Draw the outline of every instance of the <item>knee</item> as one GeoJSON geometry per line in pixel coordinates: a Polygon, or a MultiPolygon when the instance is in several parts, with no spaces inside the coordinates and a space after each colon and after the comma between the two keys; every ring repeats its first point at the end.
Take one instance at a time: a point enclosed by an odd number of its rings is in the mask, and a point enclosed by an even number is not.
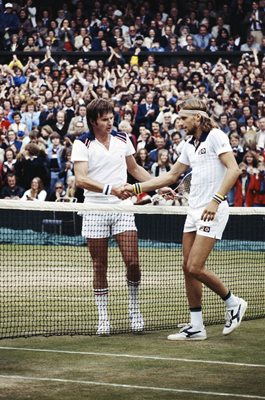
{"type": "Polygon", "coordinates": [[[186,266],[185,271],[185,273],[189,276],[198,280],[202,280],[200,279],[203,273],[201,269],[196,265],[192,263],[188,263],[186,266]]]}

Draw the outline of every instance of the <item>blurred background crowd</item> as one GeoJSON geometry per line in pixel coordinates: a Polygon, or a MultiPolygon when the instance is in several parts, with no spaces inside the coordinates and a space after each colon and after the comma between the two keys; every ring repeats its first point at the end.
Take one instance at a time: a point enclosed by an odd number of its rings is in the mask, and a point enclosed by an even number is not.
{"type": "Polygon", "coordinates": [[[53,4],[48,1],[43,4],[29,0],[6,2],[0,2],[0,52],[4,61],[0,65],[0,198],[55,201],[63,197],[76,197],[81,203],[83,199],[82,191],[76,188],[73,167],[71,160],[71,148],[75,139],[88,130],[86,115],[86,105],[94,98],[101,97],[113,100],[115,115],[115,129],[127,132],[135,148],[137,162],[143,165],[154,177],[167,172],[180,155],[183,144],[187,138],[178,115],[178,106],[186,97],[197,96],[207,103],[209,114],[228,136],[242,174],[229,194],[230,206],[265,206],[265,35],[265,1],[234,0],[230,1],[128,1],[59,1],[53,4]],[[238,53],[237,61],[229,56],[238,53]],[[169,53],[177,56],[173,63],[169,53]]]}

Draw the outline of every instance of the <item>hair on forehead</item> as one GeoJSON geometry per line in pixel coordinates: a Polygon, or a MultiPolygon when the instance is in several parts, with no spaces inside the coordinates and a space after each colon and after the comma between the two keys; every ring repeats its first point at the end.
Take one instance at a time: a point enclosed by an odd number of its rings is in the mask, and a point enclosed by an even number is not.
{"type": "Polygon", "coordinates": [[[98,98],[93,100],[88,104],[87,109],[87,119],[92,121],[96,121],[98,117],[102,117],[104,114],[109,113],[114,113],[114,107],[112,103],[108,100],[102,98],[98,98]]]}

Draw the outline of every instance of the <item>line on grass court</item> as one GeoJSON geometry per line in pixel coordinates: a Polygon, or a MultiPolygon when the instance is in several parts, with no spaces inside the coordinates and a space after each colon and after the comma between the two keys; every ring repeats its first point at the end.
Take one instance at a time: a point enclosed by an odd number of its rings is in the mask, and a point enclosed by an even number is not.
{"type": "Polygon", "coordinates": [[[179,389],[147,386],[120,384],[102,382],[92,381],[77,380],[54,378],[35,377],[16,375],[0,375],[0,379],[9,379],[18,380],[33,381],[63,383],[78,384],[100,386],[117,388],[132,389],[145,390],[165,392],[177,393],[205,395],[214,396],[234,398],[251,399],[258,399],[265,400],[265,396],[261,396],[242,394],[237,394],[217,392],[200,391],[192,390],[179,389]]]}
{"type": "Polygon", "coordinates": [[[62,354],[82,355],[108,357],[134,358],[135,359],[166,361],[174,361],[195,363],[210,364],[225,365],[238,366],[260,368],[265,368],[265,364],[257,364],[241,363],[220,361],[208,360],[193,359],[179,358],[169,357],[151,356],[135,355],[127,354],[119,353],[121,354],[113,353],[90,352],[74,351],[61,350],[47,349],[27,348],[19,347],[12,347],[0,346],[0,350],[28,351],[29,352],[38,352],[62,354]]]}

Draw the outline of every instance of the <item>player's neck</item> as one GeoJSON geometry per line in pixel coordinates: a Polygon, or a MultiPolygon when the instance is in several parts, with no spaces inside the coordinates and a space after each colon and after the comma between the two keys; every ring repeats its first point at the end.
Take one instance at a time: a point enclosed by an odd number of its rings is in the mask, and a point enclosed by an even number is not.
{"type": "Polygon", "coordinates": [[[110,144],[111,136],[110,134],[102,135],[103,134],[98,134],[98,136],[95,132],[95,138],[103,145],[108,149],[110,144]]]}
{"type": "Polygon", "coordinates": [[[201,129],[196,129],[198,130],[194,130],[193,135],[196,141],[197,139],[199,141],[202,134],[202,133],[201,129]]]}

